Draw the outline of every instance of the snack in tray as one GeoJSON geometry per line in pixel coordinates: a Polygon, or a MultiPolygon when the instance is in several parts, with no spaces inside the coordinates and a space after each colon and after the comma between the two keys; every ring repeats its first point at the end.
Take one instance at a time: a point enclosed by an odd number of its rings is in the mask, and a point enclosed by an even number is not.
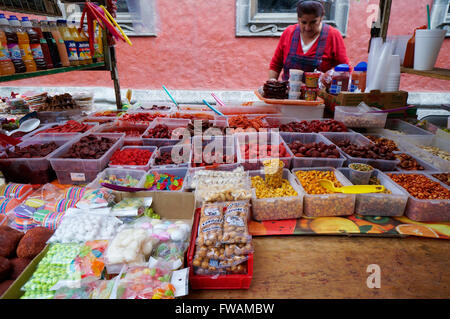
{"type": "MultiPolygon", "coordinates": [[[[348,132],[347,127],[342,122],[331,119],[325,120],[313,120],[293,121],[286,124],[282,124],[278,126],[276,125],[271,125],[271,127],[278,127],[280,131],[285,132],[311,133],[328,132],[348,132]]],[[[276,122],[276,118],[274,121],[276,122]]]]}
{"type": "Polygon", "coordinates": [[[450,173],[435,173],[437,174],[432,174],[433,178],[434,177],[448,186],[450,186],[450,173]]]}
{"type": "Polygon", "coordinates": [[[6,149],[6,154],[1,155],[1,158],[39,158],[44,157],[51,153],[59,147],[55,142],[49,142],[51,143],[37,144],[20,147],[15,147],[10,149],[6,149]]]}
{"type": "Polygon", "coordinates": [[[265,98],[276,99],[287,99],[288,97],[288,92],[289,90],[288,85],[288,81],[269,80],[264,83],[263,88],[263,95],[265,98]]]}
{"type": "Polygon", "coordinates": [[[66,153],[60,156],[62,158],[69,158],[92,159],[98,159],[102,157],[116,142],[116,140],[110,138],[97,136],[93,135],[89,135],[83,137],[77,142],[73,144],[66,153]]]}
{"type": "Polygon", "coordinates": [[[133,148],[123,148],[123,149],[115,151],[111,157],[109,165],[120,165],[143,166],[147,165],[153,153],[149,150],[145,149],[133,148]]]}
{"type": "Polygon", "coordinates": [[[52,126],[53,127],[43,130],[42,130],[36,133],[36,136],[40,134],[47,133],[84,133],[86,132],[94,126],[78,122],[73,120],[69,120],[64,124],[52,126]]]}
{"type": "Polygon", "coordinates": [[[365,136],[372,141],[374,143],[380,146],[387,148],[390,152],[399,151],[398,147],[396,142],[390,139],[383,137],[381,137],[370,135],[365,136]]]}
{"type": "Polygon", "coordinates": [[[244,167],[240,166],[231,171],[221,170],[196,170],[192,172],[189,176],[189,185],[187,185],[188,188],[195,189],[198,185],[200,188],[215,185],[225,185],[229,184],[238,185],[242,185],[248,184],[248,173],[244,171],[244,167]]]}
{"type": "Polygon", "coordinates": [[[365,158],[387,160],[396,160],[395,155],[385,147],[374,144],[370,144],[362,146],[355,144],[351,143],[349,139],[346,139],[342,141],[337,141],[335,144],[343,151],[347,154],[353,157],[360,158],[365,158]]]}

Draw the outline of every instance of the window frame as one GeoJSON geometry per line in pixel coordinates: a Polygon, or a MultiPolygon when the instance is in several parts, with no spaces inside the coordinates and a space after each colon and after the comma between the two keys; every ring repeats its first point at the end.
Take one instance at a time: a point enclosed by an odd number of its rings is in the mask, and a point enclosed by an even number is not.
{"type": "MultiPolygon", "coordinates": [[[[450,0],[433,0],[433,2],[430,14],[430,22],[431,28],[435,28],[441,24],[444,23],[449,23],[450,25],[450,15],[449,11],[450,5],[450,0]],[[445,11],[440,9],[445,8],[445,11]]],[[[448,25],[446,28],[447,30],[446,37],[450,37],[450,28],[448,25]]]]}
{"type": "MultiPolygon", "coordinates": [[[[235,35],[238,37],[279,37],[288,26],[298,22],[297,13],[259,13],[257,8],[258,0],[236,0],[236,30],[235,35]]],[[[348,18],[350,4],[350,0],[330,0],[331,4],[329,20],[324,20],[324,22],[336,27],[341,33],[344,38],[347,32],[348,18]]]]}

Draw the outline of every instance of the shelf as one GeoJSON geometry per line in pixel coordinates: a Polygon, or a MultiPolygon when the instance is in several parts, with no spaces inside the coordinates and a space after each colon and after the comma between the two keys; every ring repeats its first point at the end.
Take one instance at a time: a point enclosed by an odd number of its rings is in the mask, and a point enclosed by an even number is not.
{"type": "Polygon", "coordinates": [[[101,68],[101,70],[105,70],[105,62],[100,62],[87,65],[75,66],[56,68],[45,70],[33,72],[21,73],[5,76],[0,76],[0,82],[12,81],[40,76],[50,75],[55,74],[83,70],[96,69],[101,68]]]}
{"type": "Polygon", "coordinates": [[[416,70],[412,68],[409,68],[401,67],[401,72],[403,73],[414,74],[416,75],[429,77],[439,79],[446,80],[450,80],[450,69],[436,68],[432,70],[424,71],[416,70]]]}

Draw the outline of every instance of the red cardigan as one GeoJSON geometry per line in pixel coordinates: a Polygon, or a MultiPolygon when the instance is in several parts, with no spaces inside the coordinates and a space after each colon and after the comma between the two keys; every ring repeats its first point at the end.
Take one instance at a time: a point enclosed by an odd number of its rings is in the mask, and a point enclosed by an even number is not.
{"type": "MultiPolygon", "coordinates": [[[[346,53],[346,48],[341,33],[335,28],[330,26],[329,32],[326,45],[319,70],[325,72],[340,64],[349,64],[349,60],[346,53]]],[[[282,33],[273,57],[270,63],[270,69],[279,73],[282,71],[284,63],[289,52],[290,47],[294,31],[298,24],[297,24],[286,27],[288,28],[282,33]]],[[[306,56],[314,57],[317,48],[318,38],[307,53],[306,56]]],[[[304,55],[300,40],[299,42],[297,53],[299,55],[304,55]]]]}

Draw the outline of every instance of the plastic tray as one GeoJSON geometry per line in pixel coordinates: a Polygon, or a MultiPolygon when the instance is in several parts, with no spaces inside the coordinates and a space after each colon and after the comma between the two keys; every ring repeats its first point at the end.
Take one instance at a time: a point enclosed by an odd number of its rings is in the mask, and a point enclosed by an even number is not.
{"type": "MultiPolygon", "coordinates": [[[[57,126],[61,126],[63,125],[68,121],[61,121],[63,122],[53,123],[49,123],[45,126],[41,127],[42,128],[35,130],[32,135],[31,133],[28,137],[34,137],[41,134],[74,134],[72,133],[81,134],[87,134],[85,133],[93,132],[94,130],[99,124],[95,122],[89,123],[85,123],[83,124],[91,125],[91,128],[84,132],[67,132],[63,133],[55,132],[48,132],[40,133],[43,131],[57,126]]],[[[78,120],[78,122],[82,123],[82,122],[78,120]]]]}
{"type": "Polygon", "coordinates": [[[442,171],[450,171],[450,162],[440,157],[436,156],[425,150],[419,147],[421,146],[434,146],[439,148],[450,153],[450,142],[446,140],[433,136],[431,142],[425,143],[420,143],[420,141],[415,140],[405,136],[406,137],[399,138],[399,149],[402,151],[407,152],[423,160],[442,171]]]}
{"type": "Polygon", "coordinates": [[[172,112],[162,111],[148,111],[130,110],[126,113],[121,115],[118,119],[119,122],[131,123],[135,124],[136,123],[140,123],[147,124],[147,125],[152,122],[158,117],[169,118],[172,112]],[[135,121],[128,119],[124,119],[128,116],[126,115],[140,114],[142,114],[140,113],[147,114],[156,115],[156,117],[151,120],[147,121],[135,121]]]}
{"type": "Polygon", "coordinates": [[[31,184],[43,184],[52,182],[56,177],[55,173],[48,159],[64,145],[82,134],[74,133],[68,133],[64,134],[41,134],[34,137],[31,137],[17,145],[18,148],[30,145],[42,144],[54,142],[58,145],[58,148],[51,153],[44,157],[38,158],[22,158],[0,159],[0,167],[7,181],[16,183],[31,184]]]}
{"type": "Polygon", "coordinates": [[[189,167],[189,171],[194,171],[200,169],[213,169],[221,167],[226,167],[230,169],[233,169],[239,166],[239,162],[237,159],[236,143],[233,136],[194,136],[192,139],[191,149],[192,153],[191,160],[189,167]],[[229,161],[228,162],[216,163],[214,162],[210,163],[206,163],[207,165],[194,167],[193,164],[195,163],[199,164],[200,156],[200,148],[202,153],[202,163],[203,161],[203,152],[215,151],[220,153],[219,154],[227,155],[232,158],[233,158],[233,162],[229,161]]]}
{"type": "Polygon", "coordinates": [[[236,145],[237,157],[238,162],[243,166],[245,170],[257,170],[263,167],[263,161],[274,158],[276,157],[268,158],[258,158],[244,159],[241,153],[240,146],[254,142],[259,144],[261,140],[265,143],[272,145],[277,145],[282,144],[285,146],[288,156],[279,158],[284,164],[286,169],[290,169],[293,155],[286,143],[282,138],[280,134],[271,132],[273,133],[241,133],[235,134],[236,145]]]}
{"type": "MultiPolygon", "coordinates": [[[[236,169],[241,166],[237,163],[233,163],[235,164],[227,164],[219,165],[218,167],[210,168],[206,167],[202,167],[194,168],[190,167],[186,176],[185,189],[187,191],[193,191],[196,189],[192,185],[196,171],[203,170],[224,171],[232,171],[236,169]]],[[[247,172],[247,176],[248,178],[248,174],[247,172]]]]}
{"type": "Polygon", "coordinates": [[[124,133],[90,133],[76,137],[53,153],[49,158],[51,164],[57,175],[58,181],[61,184],[86,184],[94,180],[99,172],[103,170],[108,165],[110,158],[114,152],[122,147],[124,140],[124,133]],[[87,136],[92,135],[100,137],[106,137],[116,139],[116,141],[109,150],[98,159],[87,159],[65,158],[58,158],[67,152],[73,144],[79,141],[83,136],[87,136]]]}
{"type": "Polygon", "coordinates": [[[122,150],[127,149],[139,149],[148,150],[152,152],[152,153],[146,165],[116,165],[108,164],[108,167],[113,168],[120,168],[136,170],[142,170],[146,171],[150,169],[153,159],[156,154],[157,147],[155,146],[124,146],[120,149],[122,150]]]}
{"type": "Polygon", "coordinates": [[[146,172],[142,170],[133,170],[121,168],[106,168],[100,173],[98,175],[94,181],[87,185],[87,188],[99,188],[101,187],[100,182],[100,180],[107,178],[112,175],[116,175],[118,179],[119,178],[123,178],[127,176],[128,175],[135,179],[139,181],[134,185],[130,187],[139,187],[139,186],[141,182],[142,178],[144,178],[146,174],[146,172]]]}
{"type": "MultiPolygon", "coordinates": [[[[349,155],[343,151],[338,147],[341,151],[347,158],[346,164],[357,163],[362,163],[367,164],[382,171],[395,171],[397,164],[401,162],[398,160],[383,160],[379,159],[359,158],[353,157],[349,155]]],[[[336,144],[336,143],[345,139],[349,139],[351,143],[362,146],[374,143],[361,134],[352,132],[346,133],[322,132],[318,134],[322,135],[333,143],[336,144]]]]}
{"type": "MultiPolygon", "coordinates": [[[[450,221],[450,200],[440,199],[442,200],[424,200],[418,199],[410,195],[408,191],[396,183],[388,176],[388,178],[406,193],[408,194],[408,203],[406,208],[405,215],[410,219],[415,221],[426,222],[446,222],[450,221]]],[[[413,172],[415,173],[403,172],[392,172],[391,174],[416,174],[423,175],[429,178],[429,179],[438,183],[448,190],[450,188],[435,178],[428,174],[413,172]]]]}
{"type": "MultiPolygon", "coordinates": [[[[288,169],[283,169],[283,179],[287,179],[298,195],[294,196],[270,198],[257,198],[256,195],[255,189],[252,189],[252,197],[251,201],[252,205],[252,218],[258,221],[271,220],[293,219],[300,218],[303,213],[303,195],[294,176],[293,176],[288,169]]],[[[264,170],[248,171],[250,178],[253,176],[261,176],[264,180],[264,170]]]]}
{"type": "MultiPolygon", "coordinates": [[[[188,144],[184,146],[186,147],[176,145],[168,146],[164,146],[157,149],[152,159],[151,166],[153,168],[170,168],[185,167],[189,167],[191,161],[192,155],[191,145],[189,144],[188,144]],[[180,156],[180,160],[184,160],[184,152],[186,151],[189,153],[186,157],[187,161],[184,161],[179,163],[159,165],[156,164],[156,160],[161,154],[169,152],[171,153],[172,151],[176,146],[177,153],[178,155],[182,148],[183,150],[183,157],[180,156]]],[[[174,160],[172,157],[172,161],[174,160]]]]}
{"type": "Polygon", "coordinates": [[[281,104],[290,105],[311,106],[315,106],[319,105],[324,104],[324,100],[320,97],[318,95],[316,101],[299,100],[285,99],[277,99],[265,98],[263,95],[263,91],[262,87],[261,87],[254,91],[254,92],[257,97],[261,100],[268,104],[281,104]]]}
{"type": "Polygon", "coordinates": [[[181,137],[186,138],[186,142],[191,142],[191,139],[187,140],[187,136],[191,136],[189,135],[187,130],[184,130],[191,121],[184,119],[173,119],[159,118],[150,123],[150,124],[143,134],[142,137],[143,145],[148,146],[156,146],[158,147],[175,145],[181,142],[183,140],[176,138],[172,139],[166,138],[149,138],[145,137],[150,129],[152,129],[158,125],[163,125],[161,124],[167,125],[170,130],[176,130],[177,134],[181,137]]]}
{"type": "Polygon", "coordinates": [[[407,122],[403,121],[399,119],[387,119],[385,126],[381,133],[386,135],[386,137],[395,136],[403,136],[407,135],[408,137],[417,141],[421,143],[430,143],[433,138],[433,134],[430,132],[420,128],[407,122]],[[399,131],[405,134],[396,134],[395,131],[399,131]]]}
{"type": "MultiPolygon", "coordinates": [[[[184,178],[183,179],[183,184],[181,189],[174,192],[180,192],[184,191],[185,187],[186,176],[188,171],[189,170],[185,167],[182,167],[178,168],[151,168],[143,177],[140,182],[138,187],[144,188],[145,180],[146,182],[146,177],[149,173],[153,172],[170,174],[173,175],[184,178]]],[[[172,192],[174,191],[166,190],[156,190],[154,191],[165,192],[172,192]]]]}
{"type": "Polygon", "coordinates": [[[435,172],[440,170],[426,162],[414,155],[407,152],[399,152],[397,151],[393,153],[396,154],[400,154],[404,153],[410,156],[415,160],[416,160],[418,164],[422,166],[425,169],[416,171],[412,170],[407,170],[400,168],[397,164],[396,170],[402,172],[435,172]]]}
{"type": "Polygon", "coordinates": [[[82,110],[80,108],[76,109],[63,111],[41,111],[37,112],[37,116],[40,120],[42,124],[60,122],[70,120],[77,120],[81,118],[82,116],[82,110]]]}
{"type": "Polygon", "coordinates": [[[85,123],[96,123],[100,124],[109,123],[116,123],[118,120],[118,118],[114,117],[93,117],[89,116],[87,117],[82,119],[82,122],[85,123]]]}
{"type": "MultiPolygon", "coordinates": [[[[347,127],[360,128],[384,128],[385,126],[388,113],[371,113],[360,111],[360,109],[354,106],[336,106],[335,108],[334,119],[343,122],[347,127]]],[[[379,110],[381,109],[373,108],[375,110],[379,110]]]]}
{"type": "MultiPolygon", "coordinates": [[[[296,157],[292,150],[291,151],[293,154],[292,164],[292,168],[309,167],[336,167],[334,168],[342,167],[346,159],[346,158],[338,148],[339,154],[339,158],[333,158],[311,157],[296,157]]],[[[316,133],[291,133],[281,132],[280,134],[283,139],[289,147],[289,144],[295,141],[299,141],[305,144],[312,143],[317,142],[315,143],[323,142],[328,145],[335,145],[321,135],[316,133]]]]}
{"type": "Polygon", "coordinates": [[[92,132],[111,133],[125,133],[124,146],[132,145],[134,146],[143,145],[142,136],[147,129],[149,125],[147,124],[132,124],[125,122],[119,122],[117,123],[105,123],[97,126],[92,129],[92,132]],[[136,137],[128,137],[125,132],[128,130],[135,130],[139,131],[140,135],[136,137]]]}
{"type": "Polygon", "coordinates": [[[313,170],[324,171],[334,171],[337,180],[344,186],[349,186],[353,184],[340,172],[336,169],[331,167],[322,167],[320,168],[296,168],[292,170],[292,172],[300,189],[303,194],[303,215],[310,217],[335,216],[347,216],[353,214],[355,206],[355,194],[332,193],[330,194],[307,194],[295,173],[298,171],[309,171],[313,170]]]}
{"type": "MultiPolygon", "coordinates": [[[[381,184],[391,191],[391,194],[379,193],[356,194],[355,213],[360,215],[375,216],[403,216],[407,203],[409,195],[405,191],[379,170],[375,169],[371,176],[377,177],[381,184]]],[[[348,178],[350,173],[350,168],[339,168],[338,170],[346,177],[348,178]]]]}
{"type": "Polygon", "coordinates": [[[59,124],[57,123],[50,123],[46,124],[42,124],[36,129],[26,134],[20,138],[23,141],[28,138],[32,137],[33,136],[39,131],[46,130],[44,129],[51,128],[53,126],[59,124]]]}
{"type": "Polygon", "coordinates": [[[191,289],[197,290],[200,289],[249,289],[253,275],[253,253],[248,255],[248,259],[245,263],[247,266],[247,274],[220,275],[216,276],[198,275],[194,273],[194,268],[192,264],[196,247],[196,240],[198,232],[198,226],[200,218],[200,211],[198,208],[194,214],[194,218],[193,227],[191,233],[191,238],[187,253],[187,259],[189,270],[189,281],[191,289]]]}
{"type": "Polygon", "coordinates": [[[170,114],[170,118],[175,119],[188,119],[193,121],[194,120],[208,120],[223,119],[223,117],[218,115],[215,113],[211,111],[204,111],[184,110],[175,110],[170,114]]]}

